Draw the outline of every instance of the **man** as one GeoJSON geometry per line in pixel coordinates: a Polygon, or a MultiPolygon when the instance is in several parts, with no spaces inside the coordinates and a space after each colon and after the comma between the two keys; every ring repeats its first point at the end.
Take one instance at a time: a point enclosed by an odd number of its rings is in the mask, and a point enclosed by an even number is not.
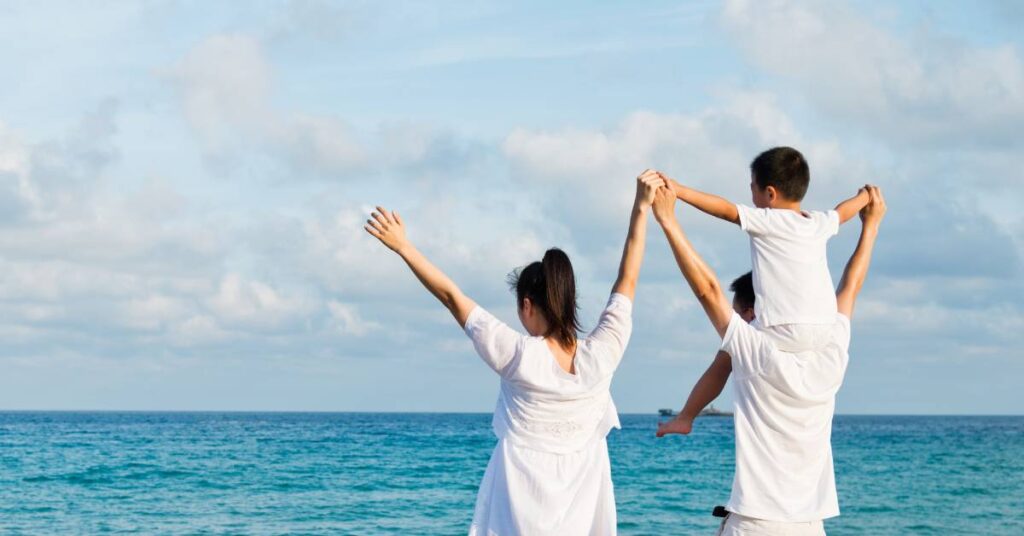
{"type": "MultiPolygon", "coordinates": [[[[721,350],[730,355],[735,391],[736,468],[731,496],[726,508],[730,512],[719,530],[719,535],[770,534],[824,535],[823,520],[839,514],[832,459],[830,438],[836,393],[842,382],[848,360],[850,325],[855,302],[866,277],[878,228],[887,208],[879,188],[868,185],[869,204],[860,212],[862,227],[859,243],[845,270],[837,292],[837,319],[827,345],[820,349],[794,353],[780,351],[765,333],[751,326],[733,310],[716,277],[693,248],[675,218],[673,192],[660,190],[654,205],[655,216],[665,233],[679,267],[722,340],[721,350]]],[[[683,432],[669,428],[660,433],[683,432]]]]}

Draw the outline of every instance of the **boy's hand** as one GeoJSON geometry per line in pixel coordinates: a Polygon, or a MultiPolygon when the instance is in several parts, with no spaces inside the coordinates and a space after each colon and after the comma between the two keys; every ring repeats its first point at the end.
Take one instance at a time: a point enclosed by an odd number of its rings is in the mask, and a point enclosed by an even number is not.
{"type": "Polygon", "coordinates": [[[397,253],[409,246],[409,242],[406,237],[404,224],[397,212],[390,212],[379,206],[377,206],[364,228],[367,232],[378,239],[386,246],[397,253]]]}
{"type": "Polygon", "coordinates": [[[656,220],[663,224],[675,220],[675,203],[677,199],[671,188],[659,188],[655,196],[653,210],[656,220]]]}
{"type": "Polygon", "coordinates": [[[859,213],[863,225],[873,227],[877,229],[887,210],[886,204],[880,188],[872,185],[867,185],[864,187],[869,197],[869,202],[859,213]]]}
{"type": "Polygon", "coordinates": [[[647,169],[637,177],[637,186],[635,202],[635,207],[645,210],[653,205],[656,192],[664,186],[664,181],[655,170],[647,169]]]}
{"type": "Polygon", "coordinates": [[[669,421],[659,423],[656,437],[662,437],[668,434],[678,434],[687,435],[692,431],[693,419],[679,415],[669,421]]]}

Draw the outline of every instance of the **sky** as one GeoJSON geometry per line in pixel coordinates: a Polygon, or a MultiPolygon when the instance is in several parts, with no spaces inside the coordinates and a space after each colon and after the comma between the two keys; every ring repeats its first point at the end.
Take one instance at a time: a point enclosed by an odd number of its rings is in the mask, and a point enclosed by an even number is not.
{"type": "MultiPolygon", "coordinates": [[[[400,210],[412,241],[481,305],[519,327],[505,275],[556,245],[568,252],[576,268],[584,328],[593,327],[616,275],[637,173],[652,166],[689,185],[749,204],[749,161],[765,148],[790,144],[807,155],[813,176],[804,207],[827,210],[868,182],[881,185],[890,207],[854,320],[850,367],[836,405],[839,413],[1024,414],[1024,268],[1024,136],[1024,72],[1021,4],[1007,1],[814,2],[730,0],[719,2],[97,2],[13,2],[0,5],[4,82],[0,92],[0,409],[420,411],[491,411],[499,383],[444,308],[425,292],[400,260],[361,229],[374,204],[400,210]]],[[[675,266],[665,240],[653,222],[634,309],[634,335],[611,388],[620,411],[645,413],[680,404],[717,349],[717,338],[675,266]]],[[[750,269],[749,244],[741,230],[682,206],[679,218],[698,249],[725,282],[750,269]]],[[[860,231],[854,219],[828,244],[831,273],[837,279],[860,231]]]]}

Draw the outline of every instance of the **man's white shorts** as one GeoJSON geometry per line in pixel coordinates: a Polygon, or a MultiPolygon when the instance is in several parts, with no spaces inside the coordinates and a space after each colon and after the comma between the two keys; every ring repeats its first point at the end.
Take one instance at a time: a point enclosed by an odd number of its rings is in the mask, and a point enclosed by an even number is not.
{"type": "Polygon", "coordinates": [[[825,536],[823,521],[801,522],[785,522],[761,520],[747,517],[730,512],[718,529],[717,536],[825,536]]]}

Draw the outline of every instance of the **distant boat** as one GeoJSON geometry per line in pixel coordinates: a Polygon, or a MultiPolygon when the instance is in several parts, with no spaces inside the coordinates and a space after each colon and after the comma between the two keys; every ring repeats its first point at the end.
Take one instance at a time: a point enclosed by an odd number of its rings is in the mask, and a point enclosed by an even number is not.
{"type": "Polygon", "coordinates": [[[732,412],[720,410],[714,407],[713,403],[700,412],[698,416],[730,417],[734,416],[732,412]]]}
{"type": "MultiPolygon", "coordinates": [[[[697,415],[703,417],[729,417],[734,416],[732,412],[720,410],[713,405],[710,405],[697,415]]],[[[673,417],[677,415],[677,412],[671,409],[662,408],[658,410],[659,415],[665,417],[673,417]]]]}

